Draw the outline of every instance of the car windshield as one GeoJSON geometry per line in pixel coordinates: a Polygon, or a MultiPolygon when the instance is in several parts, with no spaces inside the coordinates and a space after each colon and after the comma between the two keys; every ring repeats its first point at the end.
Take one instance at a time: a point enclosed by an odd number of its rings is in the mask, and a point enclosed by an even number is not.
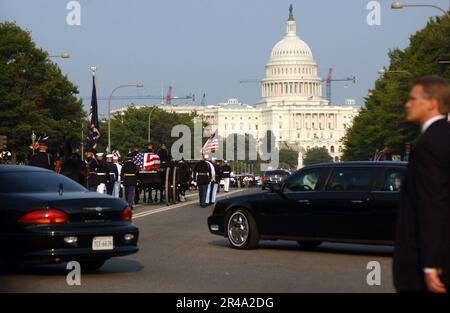
{"type": "Polygon", "coordinates": [[[61,184],[64,192],[82,192],[87,190],[84,187],[70,179],[62,175],[51,172],[14,172],[0,173],[0,193],[24,193],[47,192],[58,192],[61,184]]]}

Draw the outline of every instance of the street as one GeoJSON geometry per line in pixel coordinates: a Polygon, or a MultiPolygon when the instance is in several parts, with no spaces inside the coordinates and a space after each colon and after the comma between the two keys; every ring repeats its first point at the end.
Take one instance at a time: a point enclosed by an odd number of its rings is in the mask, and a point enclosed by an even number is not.
{"type": "MultiPolygon", "coordinates": [[[[235,292],[241,293],[252,292],[260,293],[295,292],[393,292],[391,268],[392,247],[325,243],[313,251],[302,250],[296,242],[282,241],[262,241],[256,250],[243,251],[230,248],[227,239],[211,235],[207,229],[206,219],[210,212],[209,208],[203,209],[198,206],[197,196],[193,194],[187,202],[169,206],[161,205],[139,205],[134,212],[134,223],[140,228],[139,252],[128,257],[114,258],[108,261],[98,272],[81,275],[81,286],[67,286],[66,279],[67,271],[64,264],[21,268],[0,276],[0,291],[19,292],[191,292],[199,293],[212,292],[228,293],[235,292]],[[365,268],[370,261],[378,261],[381,266],[381,286],[369,286],[366,281],[366,276],[371,271],[365,268]]],[[[261,191],[253,188],[246,190],[233,190],[226,196],[261,191]]],[[[224,197],[224,193],[220,193],[219,198],[224,197]]]]}

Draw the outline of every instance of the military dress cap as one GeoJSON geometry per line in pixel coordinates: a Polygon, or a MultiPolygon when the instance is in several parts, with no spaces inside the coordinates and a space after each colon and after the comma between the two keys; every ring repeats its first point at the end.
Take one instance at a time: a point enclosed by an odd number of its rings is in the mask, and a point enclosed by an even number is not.
{"type": "Polygon", "coordinates": [[[115,156],[112,154],[108,154],[107,153],[106,158],[112,158],[115,156]]]}
{"type": "Polygon", "coordinates": [[[113,160],[118,160],[119,159],[118,156],[114,155],[113,158],[113,160]]]}
{"type": "Polygon", "coordinates": [[[95,156],[102,157],[104,156],[104,153],[100,152],[95,154],[97,155],[95,156]]]}

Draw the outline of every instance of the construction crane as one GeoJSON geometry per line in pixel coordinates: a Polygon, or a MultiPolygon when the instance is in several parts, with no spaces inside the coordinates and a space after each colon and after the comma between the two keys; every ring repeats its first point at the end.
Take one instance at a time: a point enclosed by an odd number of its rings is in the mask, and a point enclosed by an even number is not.
{"type": "Polygon", "coordinates": [[[341,78],[335,79],[337,78],[332,78],[333,70],[332,68],[329,68],[328,74],[326,78],[322,79],[322,82],[326,82],[326,98],[329,102],[330,105],[331,103],[331,83],[334,82],[345,82],[350,81],[354,83],[355,85],[356,81],[356,76],[352,76],[345,78],[341,78]]]}
{"type": "Polygon", "coordinates": [[[201,104],[203,107],[206,103],[206,93],[204,93],[202,97],[201,104]]]}
{"type": "MultiPolygon", "coordinates": [[[[184,96],[172,96],[173,87],[169,86],[167,93],[165,96],[161,95],[162,96],[150,95],[142,96],[138,95],[134,96],[114,96],[110,99],[115,100],[145,100],[150,99],[161,100],[163,105],[164,103],[168,104],[172,104],[172,100],[176,100],[189,99],[193,101],[194,103],[195,99],[195,94],[188,95],[183,97],[184,96]]],[[[109,100],[109,97],[103,96],[98,96],[97,99],[99,101],[105,101],[109,100]]],[[[82,97],[83,100],[89,100],[90,102],[91,97],[89,96],[85,96],[87,97],[82,97]]]]}

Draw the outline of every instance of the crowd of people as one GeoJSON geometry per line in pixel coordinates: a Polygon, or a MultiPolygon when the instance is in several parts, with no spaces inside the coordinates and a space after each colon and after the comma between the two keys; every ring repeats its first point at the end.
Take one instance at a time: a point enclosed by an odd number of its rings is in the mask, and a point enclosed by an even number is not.
{"type": "MultiPolygon", "coordinates": [[[[84,161],[78,150],[73,150],[70,146],[66,149],[70,152],[62,161],[54,159],[48,151],[49,145],[49,137],[42,137],[37,143],[37,150],[31,156],[29,165],[43,168],[55,171],[72,179],[85,187],[90,191],[111,195],[115,197],[124,197],[130,206],[133,207],[136,194],[136,187],[138,183],[137,174],[142,170],[149,170],[148,165],[144,167],[144,163],[137,157],[141,152],[139,146],[135,146],[131,152],[122,160],[119,154],[106,154],[102,152],[98,152],[94,149],[87,149],[84,154],[84,161]]],[[[228,192],[230,187],[231,168],[227,161],[221,162],[215,158],[211,158],[203,153],[201,160],[194,165],[191,178],[195,183],[199,193],[199,201],[201,208],[214,204],[222,180],[224,192],[228,192]]],[[[170,153],[165,144],[162,144],[155,153],[152,145],[147,145],[145,153],[151,154],[151,167],[158,167],[172,160],[170,153]]]]}

